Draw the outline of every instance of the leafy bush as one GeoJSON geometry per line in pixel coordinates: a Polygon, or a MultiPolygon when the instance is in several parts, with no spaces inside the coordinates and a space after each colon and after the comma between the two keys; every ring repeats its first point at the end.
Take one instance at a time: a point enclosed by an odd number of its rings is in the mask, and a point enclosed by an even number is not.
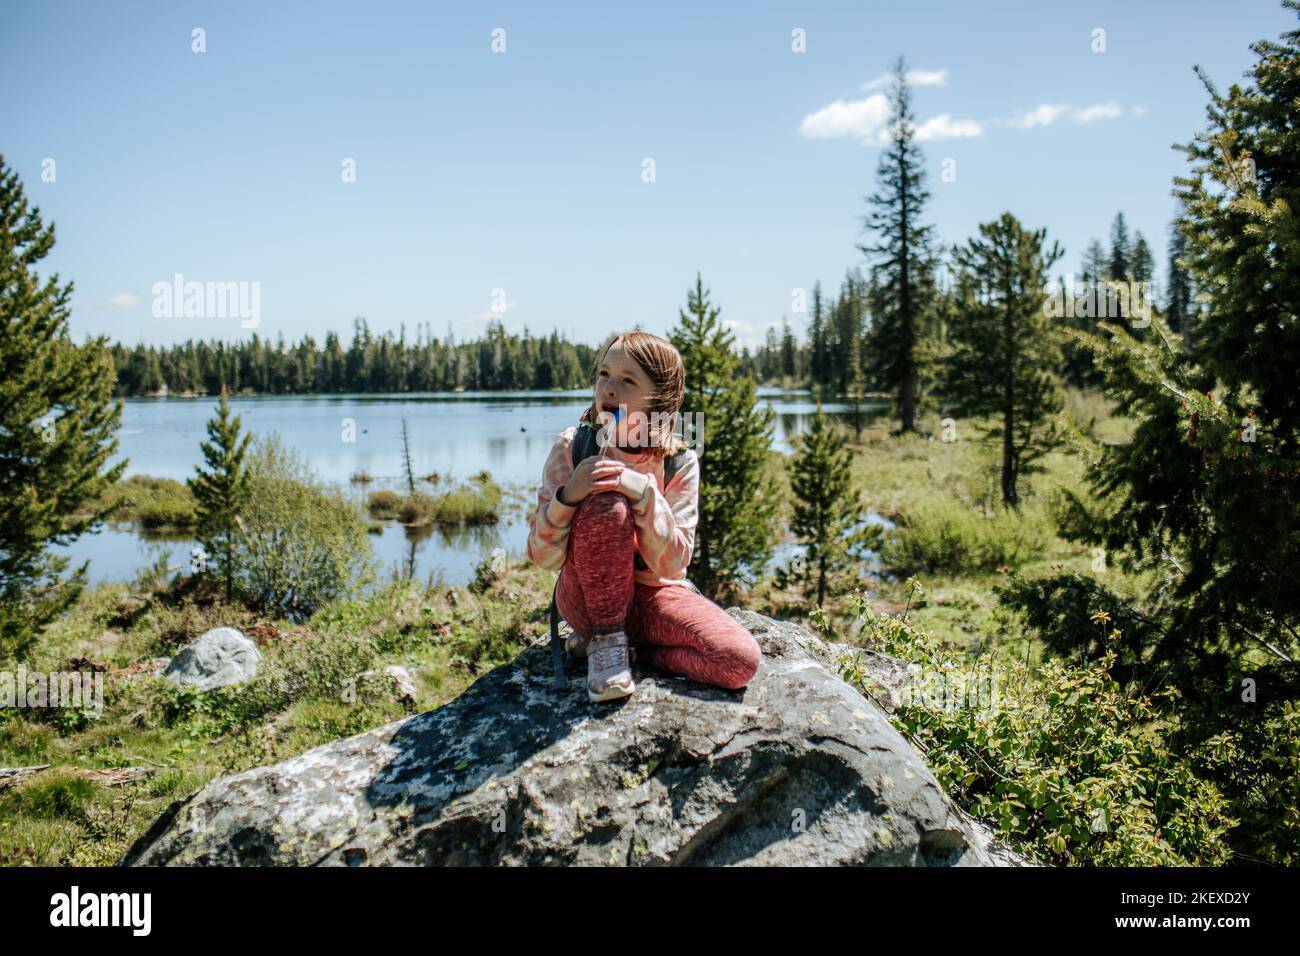
{"type": "MultiPolygon", "coordinates": [[[[1109,649],[1100,661],[1077,667],[1054,659],[1038,666],[1016,659],[984,658],[975,667],[899,617],[873,614],[861,594],[856,598],[851,629],[863,645],[920,665],[920,680],[986,680],[993,692],[971,707],[927,700],[925,694],[904,694],[890,718],[914,742],[945,789],[973,815],[987,821],[1020,850],[1049,863],[1125,866],[1168,865],[1223,865],[1232,855],[1225,835],[1235,821],[1219,788],[1195,775],[1193,767],[1154,732],[1158,714],[1150,696],[1126,692],[1108,675],[1114,654],[1109,649]]],[[[844,677],[867,691],[880,692],[865,669],[849,655],[840,663],[844,677]]],[[[833,628],[819,608],[812,621],[825,632],[833,628]]],[[[1177,695],[1171,687],[1154,696],[1177,695]]]]}
{"type": "MultiPolygon", "coordinates": [[[[502,496],[501,488],[491,479],[489,472],[484,471],[475,475],[469,482],[461,484],[435,495],[419,491],[402,499],[397,509],[398,520],[407,526],[479,524],[496,523],[502,496]]],[[[371,497],[372,505],[377,493],[371,497]]]]}
{"type": "Polygon", "coordinates": [[[1027,502],[1019,510],[996,508],[987,518],[952,498],[935,498],[916,504],[902,517],[901,526],[887,536],[882,555],[885,565],[904,573],[921,571],[954,573],[973,572],[990,572],[1001,566],[1014,567],[1041,556],[1051,540],[1052,530],[1049,517],[1037,502],[1027,502]]]}
{"type": "Polygon", "coordinates": [[[235,583],[246,601],[257,610],[277,612],[299,621],[330,600],[352,593],[373,574],[366,520],[360,509],[335,490],[320,484],[298,453],[284,446],[273,433],[255,443],[249,465],[251,495],[240,517],[233,553],[235,583]]]}
{"type": "Polygon", "coordinates": [[[114,507],[112,520],[133,521],[146,529],[194,527],[196,519],[195,512],[196,502],[190,489],[184,483],[169,479],[135,475],[110,487],[103,496],[103,503],[114,507]]]}
{"type": "Polygon", "coordinates": [[[368,504],[368,510],[370,515],[375,518],[384,519],[394,518],[398,516],[402,501],[401,497],[394,491],[386,489],[370,493],[368,504]]]}
{"type": "Polygon", "coordinates": [[[1052,576],[1025,579],[1013,574],[997,592],[1004,607],[1014,610],[1051,653],[1063,658],[1079,657],[1097,661],[1110,654],[1109,674],[1123,686],[1139,686],[1158,680],[1198,691],[1181,696],[1165,716],[1172,728],[1167,746],[1185,755],[1200,777],[1213,782],[1230,801],[1236,821],[1228,840],[1243,859],[1285,865],[1300,864],[1300,710],[1293,699],[1300,684],[1300,665],[1204,644],[1193,654],[1171,653],[1171,644],[1159,640],[1169,624],[1158,606],[1140,610],[1096,581],[1082,575],[1065,573],[1052,576]]]}

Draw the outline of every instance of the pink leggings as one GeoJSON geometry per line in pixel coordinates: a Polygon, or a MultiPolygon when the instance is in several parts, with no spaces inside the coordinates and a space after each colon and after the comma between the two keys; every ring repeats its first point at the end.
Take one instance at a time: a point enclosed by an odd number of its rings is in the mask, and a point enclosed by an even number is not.
{"type": "Polygon", "coordinates": [[[566,560],[558,581],[556,600],[559,613],[584,638],[624,628],[630,645],[637,647],[637,661],[696,681],[733,690],[748,685],[761,663],[761,651],[756,639],[717,604],[685,585],[653,586],[634,582],[634,517],[627,497],[611,490],[586,497],[573,516],[566,560]]]}

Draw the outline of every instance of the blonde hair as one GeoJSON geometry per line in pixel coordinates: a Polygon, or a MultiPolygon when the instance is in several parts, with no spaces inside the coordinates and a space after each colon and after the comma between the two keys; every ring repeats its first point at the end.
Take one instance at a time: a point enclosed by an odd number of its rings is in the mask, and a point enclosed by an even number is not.
{"type": "MultiPolygon", "coordinates": [[[[627,353],[642,369],[650,380],[653,390],[646,409],[651,415],[650,453],[659,458],[674,456],[687,448],[686,444],[675,432],[684,393],[685,377],[684,364],[676,347],[665,339],[642,330],[612,334],[600,349],[592,369],[591,378],[594,387],[600,366],[612,345],[620,342],[627,353]],[[659,426],[655,429],[653,415],[656,411],[661,414],[659,426]]],[[[583,413],[579,421],[598,426],[597,415],[599,410],[594,401],[583,413]]]]}

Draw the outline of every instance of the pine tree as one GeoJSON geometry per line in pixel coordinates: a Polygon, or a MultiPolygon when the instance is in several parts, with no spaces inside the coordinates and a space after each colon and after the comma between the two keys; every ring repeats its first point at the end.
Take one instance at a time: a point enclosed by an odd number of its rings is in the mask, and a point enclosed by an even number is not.
{"type": "Polygon", "coordinates": [[[1099,241],[1093,239],[1086,249],[1081,268],[1081,281],[1095,283],[1104,279],[1109,273],[1109,266],[1104,249],[1099,241]]]}
{"type": "Polygon", "coordinates": [[[1191,320],[1193,312],[1192,285],[1183,261],[1187,253],[1187,242],[1176,222],[1171,225],[1168,249],[1168,283],[1165,302],[1166,320],[1171,330],[1183,334],[1185,343],[1191,342],[1191,320]]]}
{"type": "MultiPolygon", "coordinates": [[[[1072,336],[1066,335],[1061,343],[1062,357],[1061,369],[1064,380],[1071,385],[1081,388],[1099,388],[1102,380],[1101,374],[1095,365],[1092,352],[1072,336]]],[[[1085,293],[1096,295],[1102,295],[1098,288],[1109,274],[1109,262],[1101,243],[1094,239],[1087,246],[1081,264],[1078,286],[1072,289],[1067,282],[1062,291],[1063,295],[1072,296],[1085,293]]],[[[1076,315],[1062,317],[1058,320],[1062,330],[1071,329],[1088,332],[1094,331],[1095,318],[1076,315]]]]}
{"type": "Polygon", "coordinates": [[[862,367],[861,348],[861,336],[855,336],[850,340],[848,357],[849,375],[846,392],[850,409],[850,419],[854,432],[856,441],[860,441],[864,420],[863,404],[866,388],[862,367]]]}
{"type": "Polygon", "coordinates": [[[103,338],[76,345],[67,330],[72,282],[60,285],[57,273],[43,280],[34,266],[53,249],[55,229],[42,223],[37,206],[29,208],[19,177],[0,158],[0,369],[0,588],[0,654],[24,652],[45,625],[73,604],[85,583],[86,563],[64,579],[69,560],[49,553],[50,545],[64,545],[95,526],[109,511],[99,503],[100,496],[124,472],[126,461],[105,467],[116,450],[122,403],[112,401],[115,368],[103,338]]]}
{"type": "Polygon", "coordinates": [[[703,440],[699,451],[701,471],[700,514],[691,569],[692,580],[706,595],[715,596],[732,592],[736,584],[759,572],[774,550],[777,488],[767,468],[774,416],[772,408],[759,405],[754,378],[738,372],[738,360],[733,351],[733,337],[721,324],[718,307],[712,305],[698,273],[695,287],[688,292],[687,310],[679,310],[679,324],[668,336],[681,355],[685,369],[684,413],[703,416],[703,440]]]}
{"type": "Polygon", "coordinates": [[[829,378],[824,307],[820,282],[816,282],[813,288],[812,316],[810,322],[810,383],[818,386],[825,384],[829,378]]]}
{"type": "Polygon", "coordinates": [[[781,374],[788,380],[793,380],[797,373],[797,348],[794,336],[791,330],[787,319],[783,316],[782,325],[781,350],[781,374]]]}
{"type": "Polygon", "coordinates": [[[885,387],[896,394],[901,432],[915,431],[919,370],[917,348],[933,297],[933,257],[930,250],[932,226],[920,224],[929,194],[924,185],[923,157],[916,143],[910,91],[901,58],[895,68],[895,80],[889,96],[891,114],[887,129],[890,141],[881,156],[877,171],[881,189],[868,200],[875,210],[867,217],[867,226],[878,236],[875,245],[858,245],[859,250],[876,261],[872,268],[872,340],[870,344],[874,375],[885,387]]]}
{"type": "Polygon", "coordinates": [[[1105,278],[1115,281],[1126,281],[1131,271],[1131,252],[1127,227],[1122,211],[1117,213],[1111,228],[1111,247],[1105,278]]]}
{"type": "Polygon", "coordinates": [[[232,554],[239,514],[247,500],[249,489],[249,476],[244,466],[244,459],[252,434],[240,436],[241,420],[238,416],[231,418],[227,392],[224,387],[220,394],[217,414],[207,422],[208,440],[200,444],[207,470],[201,465],[196,468],[197,475],[187,482],[196,500],[196,537],[209,556],[219,556],[218,562],[224,578],[226,601],[231,600],[234,571],[232,554]]]}
{"type": "Polygon", "coordinates": [[[1063,405],[1057,380],[1051,370],[1059,365],[1059,353],[1051,319],[1044,313],[1042,292],[1051,267],[1062,253],[1056,244],[1044,251],[1045,230],[1028,231],[1009,213],[979,227],[979,236],[953,251],[958,274],[959,314],[950,333],[954,349],[948,364],[946,393],[957,415],[998,417],[988,436],[1000,438],[1002,446],[1001,489],[1005,505],[1019,506],[1018,478],[1033,469],[1032,463],[1057,443],[1055,431],[1047,422],[1063,405]]]}
{"type": "Polygon", "coordinates": [[[819,401],[816,414],[812,416],[808,430],[795,439],[796,452],[788,463],[791,489],[794,496],[791,530],[805,545],[804,560],[806,594],[815,589],[817,605],[824,605],[829,577],[850,564],[850,530],[860,511],[858,496],[851,492],[851,453],[845,436],[823,412],[819,401]]]}
{"type": "Polygon", "coordinates": [[[1152,281],[1154,269],[1154,260],[1150,249],[1140,230],[1136,232],[1130,255],[1130,270],[1133,281],[1140,283],[1152,281]]]}
{"type": "MultiPolygon", "coordinates": [[[[1197,322],[1197,347],[1190,354],[1177,348],[1158,315],[1141,341],[1119,324],[1105,324],[1093,343],[1107,376],[1107,392],[1137,424],[1126,444],[1103,446],[1088,472],[1090,496],[1066,495],[1064,530],[1072,539],[1101,548],[1103,556],[1146,584],[1124,629],[1138,680],[1190,689],[1170,719],[1170,751],[1191,754],[1194,771],[1215,782],[1241,822],[1228,836],[1242,856],[1285,865],[1300,862],[1300,826],[1295,817],[1294,691],[1300,647],[1300,594],[1294,570],[1300,565],[1300,392],[1294,385],[1300,361],[1300,221],[1300,128],[1295,121],[1296,90],[1300,90],[1300,30],[1290,30],[1279,42],[1258,41],[1249,80],[1220,94],[1198,68],[1209,96],[1207,130],[1182,146],[1192,170],[1174,180],[1186,250],[1177,254],[1206,309],[1197,322]],[[1259,694],[1243,705],[1239,689],[1246,677],[1259,694]]],[[[1078,579],[1055,579],[1043,602],[1060,622],[1072,616],[1060,596],[1080,589],[1078,579]]],[[[1093,583],[1077,611],[1122,601],[1093,583]]]]}

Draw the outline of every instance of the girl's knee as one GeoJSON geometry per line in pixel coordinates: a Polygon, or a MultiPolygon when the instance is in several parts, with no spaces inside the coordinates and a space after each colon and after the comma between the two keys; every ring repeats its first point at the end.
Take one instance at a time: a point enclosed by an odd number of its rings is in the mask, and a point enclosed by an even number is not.
{"type": "Polygon", "coordinates": [[[743,638],[738,636],[731,646],[727,658],[726,665],[722,670],[720,686],[730,690],[736,690],[747,686],[757,673],[762,661],[761,649],[753,635],[744,629],[743,638]]]}

